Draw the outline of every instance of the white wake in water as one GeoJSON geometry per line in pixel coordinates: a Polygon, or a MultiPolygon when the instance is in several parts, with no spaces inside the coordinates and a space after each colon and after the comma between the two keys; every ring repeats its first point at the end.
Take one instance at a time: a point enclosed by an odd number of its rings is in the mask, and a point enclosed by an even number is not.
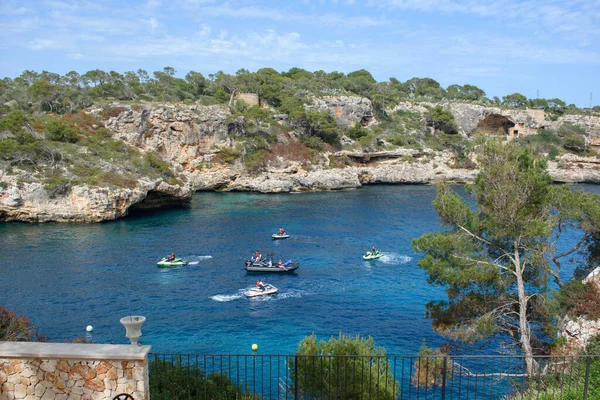
{"type": "Polygon", "coordinates": [[[412,257],[406,255],[395,253],[381,253],[384,255],[378,260],[385,264],[390,265],[400,265],[409,263],[412,259],[412,257]]]}
{"type": "Polygon", "coordinates": [[[295,298],[299,298],[306,294],[305,292],[301,290],[292,289],[286,292],[280,292],[276,294],[276,295],[278,299],[295,298]]]}
{"type": "Polygon", "coordinates": [[[203,261],[210,259],[214,258],[213,257],[209,255],[205,255],[207,256],[193,256],[187,257],[187,260],[190,260],[188,265],[196,265],[203,261]]]}
{"type": "MultiPolygon", "coordinates": [[[[285,299],[292,298],[299,298],[305,295],[309,295],[305,290],[291,289],[284,292],[280,291],[272,295],[267,295],[248,298],[248,300],[253,301],[265,301],[285,299]]],[[[243,295],[244,290],[245,291],[249,289],[244,289],[239,292],[235,294],[219,294],[209,297],[213,300],[219,302],[227,302],[245,298],[247,297],[243,295]]]]}
{"type": "Polygon", "coordinates": [[[224,294],[218,294],[210,297],[212,300],[220,302],[227,302],[242,298],[244,297],[242,293],[237,293],[235,294],[230,295],[224,294]]]}

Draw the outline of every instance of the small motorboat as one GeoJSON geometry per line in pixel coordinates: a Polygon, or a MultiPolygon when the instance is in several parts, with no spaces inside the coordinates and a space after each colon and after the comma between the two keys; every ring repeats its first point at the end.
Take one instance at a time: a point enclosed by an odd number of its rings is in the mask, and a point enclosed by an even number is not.
{"type": "Polygon", "coordinates": [[[290,260],[280,266],[276,263],[274,263],[270,260],[264,260],[264,259],[258,262],[250,260],[247,260],[245,264],[245,269],[249,272],[290,272],[294,271],[299,268],[299,263],[290,260]]]}
{"type": "Polygon", "coordinates": [[[188,265],[188,261],[186,261],[180,258],[176,258],[170,261],[167,257],[163,257],[157,264],[157,266],[162,267],[168,267],[183,266],[188,265]]]}
{"type": "Polygon", "coordinates": [[[274,294],[279,290],[277,288],[270,284],[265,283],[262,288],[255,287],[248,290],[243,293],[245,296],[250,298],[255,297],[274,294]]]}
{"type": "Polygon", "coordinates": [[[372,260],[377,259],[383,256],[383,255],[381,252],[377,251],[373,252],[369,251],[363,256],[363,260],[372,260]]]}
{"type": "Polygon", "coordinates": [[[286,239],[290,237],[290,235],[285,233],[282,234],[276,233],[272,235],[272,238],[273,240],[286,239]]]}

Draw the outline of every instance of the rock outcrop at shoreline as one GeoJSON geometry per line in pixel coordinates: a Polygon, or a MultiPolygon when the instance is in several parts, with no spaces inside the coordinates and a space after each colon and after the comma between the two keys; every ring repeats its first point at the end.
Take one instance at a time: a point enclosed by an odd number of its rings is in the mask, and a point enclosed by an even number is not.
{"type": "MultiPolygon", "coordinates": [[[[585,350],[591,339],[600,335],[600,319],[597,320],[589,319],[584,316],[572,317],[567,315],[559,322],[559,331],[558,336],[565,339],[569,348],[582,351],[585,350]]],[[[600,266],[591,272],[582,282],[585,284],[591,284],[595,290],[600,292],[600,266]]]]}
{"type": "MultiPolygon", "coordinates": [[[[0,221],[56,222],[95,222],[123,217],[132,209],[147,209],[188,205],[195,191],[251,191],[271,193],[351,189],[371,184],[430,183],[441,181],[462,183],[472,181],[477,173],[476,169],[459,168],[453,152],[449,150],[411,149],[386,146],[386,150],[349,150],[335,151],[329,147],[313,155],[313,161],[302,161],[275,154],[260,172],[250,173],[240,159],[225,161],[221,156],[224,151],[236,151],[236,144],[247,136],[245,117],[232,117],[226,106],[211,106],[172,104],[147,104],[129,105],[115,104],[113,116],[104,121],[115,139],[119,139],[142,152],[153,152],[162,156],[181,179],[178,183],[140,178],[132,188],[96,187],[88,185],[72,186],[53,194],[44,189],[42,183],[20,183],[18,170],[0,177],[0,221]]],[[[462,134],[470,135],[488,115],[495,114],[505,117],[532,130],[567,122],[584,124],[590,135],[590,140],[600,136],[600,117],[566,116],[554,122],[540,118],[539,111],[511,110],[467,104],[452,103],[443,105],[453,112],[462,134]]],[[[369,99],[339,96],[322,98],[311,106],[316,110],[329,112],[340,124],[347,126],[376,124],[369,99]]],[[[555,181],[573,183],[600,183],[600,161],[594,157],[584,157],[568,154],[549,162],[549,172],[555,181]]],[[[278,140],[277,146],[285,147],[298,141],[291,126],[278,140]]],[[[414,112],[425,112],[424,104],[402,103],[394,108],[414,112]]],[[[101,109],[90,109],[90,114],[101,115],[101,109]]],[[[286,124],[285,119],[275,119],[272,124],[286,124]]]]}
{"type": "Polygon", "coordinates": [[[179,207],[186,207],[189,203],[193,192],[189,187],[185,188],[158,181],[139,181],[137,187],[133,189],[119,189],[103,187],[83,186],[68,187],[65,192],[51,197],[41,183],[18,183],[9,181],[8,188],[0,196],[0,221],[43,222],[98,222],[120,218],[126,216],[132,207],[144,208],[179,207]],[[157,195],[161,197],[160,204],[148,205],[157,195]]]}

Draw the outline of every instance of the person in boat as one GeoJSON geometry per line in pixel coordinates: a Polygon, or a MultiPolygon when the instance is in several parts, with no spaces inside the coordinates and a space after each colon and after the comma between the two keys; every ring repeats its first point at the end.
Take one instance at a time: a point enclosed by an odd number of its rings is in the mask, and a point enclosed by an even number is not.
{"type": "Polygon", "coordinates": [[[254,260],[252,261],[256,262],[260,262],[262,257],[260,252],[258,251],[260,250],[257,250],[254,255],[254,260]]]}
{"type": "Polygon", "coordinates": [[[279,235],[283,235],[285,234],[285,230],[283,228],[279,228],[279,235]]]}
{"type": "Polygon", "coordinates": [[[280,268],[285,269],[283,270],[287,271],[287,267],[286,269],[285,265],[282,260],[279,260],[277,264],[277,267],[280,268]]]}
{"type": "Polygon", "coordinates": [[[372,246],[371,253],[371,255],[377,255],[379,251],[374,247],[376,246],[372,246]]]}
{"type": "Polygon", "coordinates": [[[259,278],[256,283],[256,287],[261,290],[265,290],[265,286],[259,278]]]}
{"type": "Polygon", "coordinates": [[[173,252],[168,256],[167,260],[170,261],[174,261],[176,257],[175,253],[173,252]]]}

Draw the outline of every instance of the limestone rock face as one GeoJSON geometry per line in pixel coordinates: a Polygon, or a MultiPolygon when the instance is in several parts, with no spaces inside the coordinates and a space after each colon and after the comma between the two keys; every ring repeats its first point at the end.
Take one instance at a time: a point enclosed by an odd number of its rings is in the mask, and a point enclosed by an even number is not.
{"type": "Polygon", "coordinates": [[[354,96],[325,96],[313,98],[313,105],[306,105],[306,109],[313,111],[325,111],[330,113],[336,120],[338,124],[346,127],[353,126],[357,123],[361,123],[363,126],[367,126],[375,122],[372,110],[372,104],[370,100],[366,98],[354,96]]]}
{"type": "Polygon", "coordinates": [[[589,157],[577,156],[573,154],[565,154],[557,160],[548,162],[548,170],[550,174],[555,182],[572,183],[580,183],[584,182],[589,183],[600,183],[600,160],[595,157],[589,157]]]}
{"type": "Polygon", "coordinates": [[[598,267],[591,271],[588,275],[583,281],[584,284],[590,283],[594,285],[597,289],[599,292],[600,290],[600,267],[598,267]]]}
{"type": "Polygon", "coordinates": [[[592,143],[600,139],[600,117],[595,116],[577,115],[562,115],[556,122],[552,123],[552,126],[557,129],[564,124],[569,123],[580,126],[584,128],[588,138],[588,142],[592,143]]]}
{"type": "MultiPolygon", "coordinates": [[[[569,347],[584,350],[592,337],[600,335],[600,320],[590,320],[584,317],[578,317],[573,319],[567,315],[559,324],[559,336],[564,337],[567,341],[569,347]]],[[[596,289],[600,291],[600,267],[596,267],[583,281],[584,284],[589,283],[593,284],[596,289]]]]}
{"type": "Polygon", "coordinates": [[[580,317],[574,320],[567,318],[561,322],[560,336],[566,338],[569,347],[584,350],[589,342],[591,338],[600,334],[600,320],[592,321],[580,317]]]}
{"type": "Polygon", "coordinates": [[[138,203],[143,203],[150,193],[155,192],[161,193],[168,198],[160,205],[155,204],[154,208],[166,205],[173,205],[184,206],[188,204],[193,193],[190,187],[181,187],[167,184],[159,180],[155,181],[143,180],[138,182],[137,188],[131,189],[120,189],[103,187],[73,186],[67,194],[54,198],[50,197],[42,184],[36,182],[30,183],[18,183],[16,177],[9,177],[6,189],[0,189],[0,221],[49,222],[97,222],[107,220],[113,220],[127,215],[131,206],[138,203]]]}
{"type": "MultiPolygon", "coordinates": [[[[550,122],[546,121],[543,110],[531,109],[505,109],[498,107],[489,107],[475,104],[465,103],[430,103],[424,102],[418,103],[406,102],[402,102],[391,109],[392,112],[399,110],[415,112],[422,114],[428,111],[427,107],[434,107],[438,105],[451,112],[459,129],[459,133],[464,136],[470,136],[476,133],[481,123],[486,117],[494,115],[505,117],[515,128],[520,135],[536,134],[538,129],[550,126],[550,122]]],[[[496,131],[498,127],[494,126],[492,134],[496,131]]]]}
{"type": "MultiPolygon", "coordinates": [[[[195,191],[254,191],[268,193],[347,189],[369,184],[394,183],[470,182],[475,178],[478,170],[457,168],[452,151],[444,151],[405,149],[377,150],[388,144],[382,139],[367,150],[353,151],[323,152],[314,156],[313,161],[295,161],[284,156],[281,147],[297,144],[295,132],[286,132],[278,137],[279,155],[270,159],[262,172],[250,175],[242,161],[235,159],[229,163],[223,161],[221,150],[230,149],[246,137],[246,120],[242,117],[231,118],[227,107],[220,105],[209,106],[174,104],[147,104],[134,105],[112,104],[115,111],[105,124],[115,137],[141,150],[157,152],[170,162],[182,185],[172,185],[162,180],[140,179],[133,189],[80,186],[65,186],[55,193],[50,193],[34,179],[19,179],[19,173],[0,172],[0,221],[16,220],[34,222],[57,221],[99,221],[120,218],[131,210],[186,205],[195,191]]],[[[600,140],[600,118],[588,116],[564,116],[555,122],[545,121],[542,110],[513,110],[462,103],[445,103],[440,105],[453,113],[461,134],[470,136],[488,122],[487,128],[495,123],[527,135],[546,125],[556,128],[565,123],[580,124],[590,133],[589,140],[600,140]]],[[[341,126],[366,125],[374,123],[371,101],[355,96],[327,96],[314,99],[313,104],[305,106],[310,110],[330,112],[341,126]]],[[[594,157],[584,157],[567,154],[549,164],[549,172],[556,182],[583,182],[600,183],[600,161],[594,157]]],[[[402,110],[423,114],[438,104],[404,102],[387,111],[402,110]]],[[[98,108],[88,111],[99,116],[102,110],[98,108]]],[[[344,137],[344,144],[352,145],[353,140],[344,137]]]]}
{"type": "Polygon", "coordinates": [[[226,106],[174,105],[146,105],[141,108],[131,108],[122,112],[118,116],[110,118],[106,123],[106,127],[114,133],[114,138],[119,139],[146,150],[152,150],[181,165],[186,166],[203,159],[206,154],[222,147],[231,146],[235,137],[243,133],[238,131],[239,125],[234,124],[231,129],[235,130],[233,137],[229,137],[228,126],[225,122],[228,112],[226,106]]]}

